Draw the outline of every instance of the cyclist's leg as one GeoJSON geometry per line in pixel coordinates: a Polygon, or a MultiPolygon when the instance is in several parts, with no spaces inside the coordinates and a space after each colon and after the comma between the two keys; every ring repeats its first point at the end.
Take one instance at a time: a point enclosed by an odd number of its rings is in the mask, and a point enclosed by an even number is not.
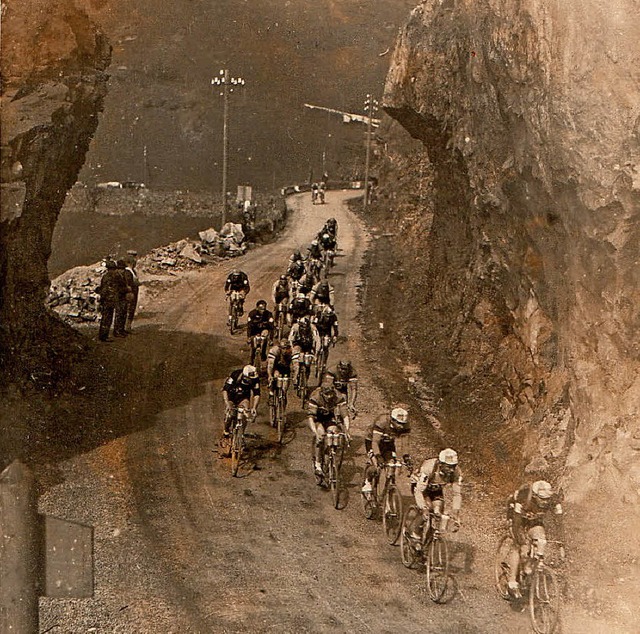
{"type": "Polygon", "coordinates": [[[508,555],[507,562],[509,567],[508,576],[508,590],[512,597],[516,598],[520,598],[521,594],[518,581],[518,576],[521,563],[527,557],[529,548],[529,541],[527,536],[517,529],[514,533],[515,540],[508,555]]]}
{"type": "MultiPolygon", "coordinates": [[[[250,409],[250,403],[249,399],[244,399],[238,404],[238,408],[244,408],[247,413],[250,409]]],[[[243,425],[242,430],[243,434],[245,432],[248,421],[248,417],[244,415],[243,420],[243,425]]]]}
{"type": "Polygon", "coordinates": [[[226,413],[224,425],[224,435],[228,436],[231,432],[232,427],[237,415],[237,409],[238,405],[230,401],[230,406],[226,413]]]}
{"type": "Polygon", "coordinates": [[[528,536],[534,546],[534,550],[535,554],[539,557],[544,557],[547,542],[546,537],[544,526],[540,525],[535,525],[530,528],[528,532],[528,536]]]}
{"type": "Polygon", "coordinates": [[[292,362],[292,383],[296,384],[299,371],[300,371],[300,364],[302,352],[300,345],[296,345],[293,347],[292,362]]]}
{"type": "Polygon", "coordinates": [[[314,454],[315,466],[316,472],[322,472],[322,454],[324,446],[325,435],[326,435],[325,429],[322,423],[315,423],[315,437],[314,454]]]}
{"type": "Polygon", "coordinates": [[[263,329],[262,333],[263,339],[261,351],[261,357],[262,361],[266,360],[267,351],[267,347],[269,342],[269,337],[270,333],[268,329],[263,329]]]}
{"type": "Polygon", "coordinates": [[[433,505],[433,496],[429,491],[425,491],[424,496],[425,507],[422,513],[418,513],[410,527],[411,535],[414,539],[421,539],[423,530],[424,523],[427,521],[433,505]]]}

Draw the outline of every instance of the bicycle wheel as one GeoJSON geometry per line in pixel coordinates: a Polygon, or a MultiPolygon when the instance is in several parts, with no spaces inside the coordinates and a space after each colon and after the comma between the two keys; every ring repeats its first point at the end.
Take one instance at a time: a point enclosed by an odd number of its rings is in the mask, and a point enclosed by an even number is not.
{"type": "Polygon", "coordinates": [[[408,568],[416,568],[422,559],[421,545],[419,541],[411,536],[412,526],[416,521],[420,512],[416,506],[411,506],[405,514],[403,520],[400,535],[400,543],[401,557],[403,565],[408,568]]]}
{"type": "Polygon", "coordinates": [[[281,445],[283,440],[286,426],[286,394],[279,394],[277,398],[277,419],[278,441],[281,445]]]}
{"type": "Polygon", "coordinates": [[[496,590],[501,597],[506,600],[510,600],[511,596],[508,590],[508,579],[510,567],[508,562],[509,554],[514,546],[514,541],[511,535],[505,535],[500,541],[496,553],[494,565],[494,577],[496,590]]]}
{"type": "Polygon", "coordinates": [[[328,466],[328,474],[329,486],[332,492],[332,496],[334,508],[338,509],[340,500],[340,493],[339,470],[336,458],[335,452],[331,452],[329,455],[328,466]]]}
{"type": "Polygon", "coordinates": [[[236,476],[238,472],[241,454],[242,450],[241,431],[238,429],[234,428],[232,436],[231,447],[231,470],[234,477],[236,476]]]}
{"type": "Polygon", "coordinates": [[[449,561],[448,552],[448,544],[446,538],[441,534],[434,537],[429,544],[426,562],[426,570],[428,590],[431,599],[435,602],[440,602],[447,590],[449,561]]]}
{"type": "Polygon", "coordinates": [[[533,574],[529,591],[529,607],[531,620],[534,631],[538,634],[552,634],[556,627],[558,619],[560,603],[560,596],[559,589],[556,577],[554,573],[550,568],[544,567],[538,567],[533,574]]]}
{"type": "Polygon", "coordinates": [[[234,303],[231,308],[231,319],[229,324],[230,334],[233,335],[237,327],[238,323],[238,312],[237,305],[234,303]]]}
{"type": "Polygon", "coordinates": [[[301,364],[299,375],[299,397],[301,401],[301,406],[304,410],[306,406],[307,395],[308,375],[309,369],[305,364],[301,364]]]}
{"type": "Polygon", "coordinates": [[[272,427],[277,428],[278,426],[278,396],[276,392],[273,396],[269,406],[270,408],[270,422],[272,427]]]}
{"type": "Polygon", "coordinates": [[[262,357],[261,359],[262,351],[260,350],[255,350],[254,353],[254,359],[252,364],[256,369],[257,374],[259,379],[262,373],[262,357]]]}
{"type": "Polygon", "coordinates": [[[399,539],[402,526],[402,499],[400,493],[395,485],[391,484],[387,490],[383,502],[382,509],[383,507],[382,515],[383,529],[389,545],[395,545],[399,539]]]}

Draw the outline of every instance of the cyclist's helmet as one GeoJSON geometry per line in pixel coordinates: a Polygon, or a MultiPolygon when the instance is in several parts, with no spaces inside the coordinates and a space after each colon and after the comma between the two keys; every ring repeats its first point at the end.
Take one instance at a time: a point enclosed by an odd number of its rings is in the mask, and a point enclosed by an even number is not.
{"type": "Polygon", "coordinates": [[[256,368],[251,365],[245,365],[242,371],[242,378],[241,380],[245,383],[249,383],[258,378],[258,374],[256,368]]]}
{"type": "Polygon", "coordinates": [[[294,260],[295,259],[299,259],[301,258],[301,254],[300,250],[296,249],[293,253],[294,260]]]}
{"type": "Polygon", "coordinates": [[[349,360],[344,360],[344,359],[339,361],[337,365],[338,365],[339,369],[340,369],[345,371],[351,368],[351,361],[349,360]]]}
{"type": "Polygon", "coordinates": [[[266,309],[267,305],[267,304],[266,300],[262,299],[260,300],[258,300],[256,304],[256,308],[261,308],[261,307],[266,309]]]}
{"type": "Polygon", "coordinates": [[[446,448],[439,453],[438,460],[442,465],[446,465],[450,467],[455,467],[458,463],[458,455],[456,451],[450,448],[446,448]]]}
{"type": "Polygon", "coordinates": [[[553,495],[553,489],[550,483],[544,480],[540,480],[533,483],[531,489],[536,502],[541,507],[547,507],[550,503],[551,498],[553,495]]]}
{"type": "Polygon", "coordinates": [[[286,274],[282,274],[279,279],[282,281],[287,281],[287,279],[288,279],[286,274]]]}
{"type": "Polygon", "coordinates": [[[330,236],[328,233],[324,233],[322,237],[323,239],[327,239],[331,237],[330,236]]]}
{"type": "Polygon", "coordinates": [[[311,244],[315,246],[319,244],[317,239],[314,239],[311,244]]]}
{"type": "Polygon", "coordinates": [[[408,432],[410,428],[408,418],[408,413],[405,409],[400,407],[397,407],[392,409],[390,417],[391,428],[395,431],[399,433],[404,433],[408,432]]]}

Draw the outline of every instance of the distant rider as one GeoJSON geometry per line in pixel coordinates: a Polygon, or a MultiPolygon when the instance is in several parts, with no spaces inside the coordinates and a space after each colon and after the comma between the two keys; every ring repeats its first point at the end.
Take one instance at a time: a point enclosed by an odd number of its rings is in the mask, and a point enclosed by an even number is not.
{"type": "Polygon", "coordinates": [[[272,297],[275,309],[274,312],[274,317],[277,323],[279,316],[280,306],[283,302],[285,306],[289,303],[290,295],[290,290],[289,281],[286,275],[282,274],[275,282],[272,289],[272,297]]]}
{"type": "Polygon", "coordinates": [[[266,352],[268,341],[272,340],[275,325],[273,314],[267,308],[267,302],[264,300],[259,300],[256,304],[256,308],[249,312],[247,323],[247,342],[252,351],[252,361],[254,356],[253,353],[254,337],[261,334],[264,338],[260,352],[262,360],[266,359],[266,352]]]}
{"type": "MultiPolygon", "coordinates": [[[[230,297],[231,293],[235,291],[240,294],[239,309],[240,316],[244,315],[244,301],[246,296],[250,290],[250,286],[248,276],[242,271],[236,268],[234,268],[229,274],[226,280],[224,289],[228,299],[230,297]]],[[[231,315],[229,315],[229,322],[231,319],[231,315]]]]}
{"type": "Polygon", "coordinates": [[[318,259],[322,259],[322,250],[319,241],[315,238],[311,243],[308,248],[309,256],[311,258],[318,259]]]}
{"type": "Polygon", "coordinates": [[[335,305],[335,299],[334,288],[326,280],[322,280],[314,285],[309,294],[310,299],[314,305],[328,305],[332,307],[335,305]]]}
{"type": "Polygon", "coordinates": [[[290,323],[295,324],[300,318],[312,315],[312,306],[311,301],[306,294],[300,291],[292,301],[289,307],[290,323]]]}
{"type": "Polygon", "coordinates": [[[332,307],[327,304],[323,306],[319,313],[314,317],[312,322],[316,327],[323,343],[324,344],[325,337],[329,343],[335,344],[339,335],[338,317],[332,307]]]}
{"type": "Polygon", "coordinates": [[[275,380],[280,376],[291,377],[291,369],[293,352],[291,344],[289,340],[284,338],[279,340],[277,344],[270,349],[267,358],[267,375],[269,394],[269,399],[273,399],[275,387],[275,380]]]}

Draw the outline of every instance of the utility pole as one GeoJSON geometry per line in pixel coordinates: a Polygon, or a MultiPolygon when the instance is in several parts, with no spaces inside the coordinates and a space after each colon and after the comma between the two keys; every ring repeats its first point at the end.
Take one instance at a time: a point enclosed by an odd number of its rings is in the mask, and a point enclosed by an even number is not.
{"type": "Polygon", "coordinates": [[[245,85],[245,80],[239,77],[235,78],[230,77],[229,69],[221,69],[218,76],[211,80],[211,84],[221,88],[220,96],[223,96],[223,153],[222,176],[222,212],[221,227],[226,223],[227,197],[227,177],[228,155],[228,122],[229,100],[229,93],[233,92],[234,88],[238,88],[245,85]]]}
{"type": "Polygon", "coordinates": [[[369,189],[370,154],[371,152],[371,141],[372,119],[378,107],[378,101],[373,98],[371,94],[367,94],[364,107],[367,124],[366,152],[365,167],[365,184],[364,205],[365,209],[368,208],[370,200],[369,189]]]}

